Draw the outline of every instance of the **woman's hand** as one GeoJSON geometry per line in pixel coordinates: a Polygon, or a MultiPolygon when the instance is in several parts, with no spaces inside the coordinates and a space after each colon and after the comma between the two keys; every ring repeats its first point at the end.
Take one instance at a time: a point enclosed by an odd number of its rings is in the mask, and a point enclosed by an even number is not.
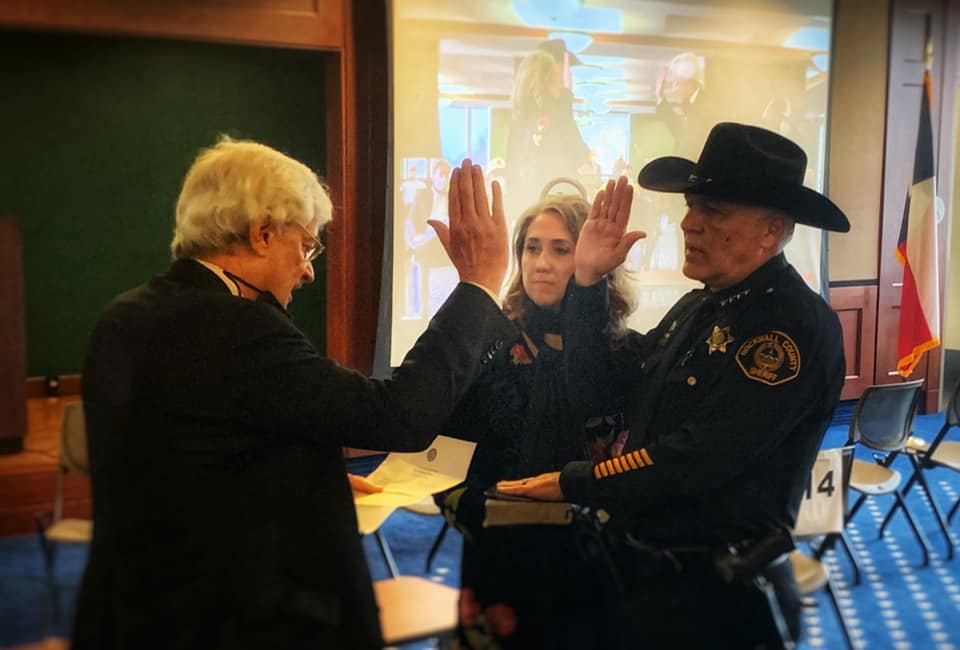
{"type": "Polygon", "coordinates": [[[517,480],[500,481],[496,485],[497,490],[505,494],[516,496],[523,496],[546,501],[562,501],[564,497],[559,481],[561,472],[550,472],[534,477],[517,480]]]}
{"type": "Polygon", "coordinates": [[[626,232],[633,198],[633,189],[625,176],[621,176],[616,183],[611,179],[595,198],[590,214],[579,235],[575,252],[575,281],[578,286],[589,286],[597,283],[607,274],[622,264],[633,244],[647,235],[642,231],[626,232]]]}

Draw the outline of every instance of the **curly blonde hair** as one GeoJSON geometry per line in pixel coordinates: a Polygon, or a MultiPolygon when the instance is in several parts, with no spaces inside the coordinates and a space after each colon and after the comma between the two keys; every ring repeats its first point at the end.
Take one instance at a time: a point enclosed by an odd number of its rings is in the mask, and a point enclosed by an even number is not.
{"type": "MultiPolygon", "coordinates": [[[[560,218],[575,242],[578,240],[580,231],[590,213],[590,204],[579,195],[571,194],[559,194],[548,196],[523,212],[516,223],[513,243],[514,261],[514,270],[507,287],[503,305],[504,313],[513,318],[523,319],[527,295],[522,280],[521,261],[528,231],[534,219],[544,212],[551,212],[560,218]]],[[[621,266],[606,276],[609,299],[609,326],[614,338],[621,338],[628,330],[626,320],[637,307],[637,301],[631,286],[628,271],[621,266]]]]}

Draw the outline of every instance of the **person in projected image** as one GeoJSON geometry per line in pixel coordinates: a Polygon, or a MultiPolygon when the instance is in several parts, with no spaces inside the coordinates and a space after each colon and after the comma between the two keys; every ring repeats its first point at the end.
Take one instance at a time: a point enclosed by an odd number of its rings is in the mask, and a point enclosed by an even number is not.
{"type": "Polygon", "coordinates": [[[435,231],[428,223],[432,219],[447,222],[446,207],[450,169],[447,165],[440,182],[443,189],[443,195],[439,197],[432,181],[429,189],[426,185],[415,192],[413,200],[402,208],[406,213],[403,223],[403,237],[406,253],[403,258],[405,295],[403,314],[404,319],[418,320],[428,317],[427,310],[430,293],[430,277],[436,267],[450,267],[450,261],[444,251],[435,231]],[[433,209],[441,200],[443,204],[443,210],[433,209]]]}
{"type": "MultiPolygon", "coordinates": [[[[489,363],[444,427],[446,434],[478,442],[465,484],[437,499],[448,518],[464,533],[458,635],[463,648],[591,648],[590,632],[604,605],[596,596],[602,586],[594,572],[577,562],[572,526],[534,525],[484,528],[484,492],[498,481],[558,469],[573,460],[601,461],[619,454],[625,441],[619,405],[613,397],[596,411],[587,428],[577,397],[567,392],[561,328],[566,287],[574,271],[574,252],[578,235],[591,206],[578,195],[550,195],[520,215],[515,230],[513,252],[516,269],[509,283],[503,308],[516,327],[502,354],[489,363]]],[[[623,270],[616,270],[605,279],[610,301],[605,324],[615,343],[626,331],[625,320],[635,305],[623,270]]]]}
{"type": "Polygon", "coordinates": [[[558,177],[577,177],[579,167],[590,162],[590,151],[574,119],[571,66],[580,64],[579,58],[567,51],[564,42],[559,39],[550,39],[523,58],[516,71],[511,97],[512,109],[507,143],[506,170],[510,190],[507,207],[508,214],[517,214],[536,201],[546,183],[558,177]]]}
{"type": "Polygon", "coordinates": [[[92,478],[94,534],[78,602],[72,641],[73,649],[380,649],[383,645],[374,595],[360,539],[350,484],[362,492],[379,489],[356,477],[347,478],[342,446],[411,451],[426,448],[485,363],[515,331],[494,298],[508,269],[509,249],[499,187],[494,184],[492,209],[488,206],[482,173],[468,161],[455,171],[450,185],[449,224],[434,225],[462,280],[390,380],[373,380],[322,355],[295,325],[286,310],[297,288],[314,280],[314,260],[323,250],[317,235],[332,219],[332,202],[313,171],[296,160],[257,142],[224,140],[201,153],[188,172],[177,204],[170,270],[113,300],[94,327],[84,367],[83,395],[92,478]]]}
{"type": "Polygon", "coordinates": [[[849,231],[849,220],[829,199],[803,185],[807,159],[799,145],[774,132],[747,124],[721,123],[713,128],[697,161],[670,156],[651,161],[638,174],[641,187],[685,196],[688,209],[681,223],[684,241],[683,274],[705,285],[683,296],[654,329],[622,349],[607,363],[608,337],[598,335],[607,319],[604,277],[622,263],[638,234],[626,232],[631,197],[624,179],[608,188],[581,233],[576,250],[574,280],[566,298],[566,308],[577,316],[564,326],[568,374],[578,395],[588,403],[617,390],[627,390],[626,421],[629,437],[623,454],[605,462],[573,461],[557,472],[497,484],[501,492],[550,500],[567,500],[605,513],[586,529],[598,535],[590,562],[615,568],[607,574],[618,605],[597,632],[618,631],[617,648],[783,648],[800,636],[800,600],[787,552],[792,549],[791,535],[808,478],[844,382],[844,353],[839,318],[786,260],[783,251],[797,223],[839,232],[849,231]]]}
{"type": "Polygon", "coordinates": [[[659,70],[655,83],[656,115],[669,129],[674,139],[673,154],[689,158],[696,155],[709,130],[713,123],[706,114],[709,108],[705,97],[703,64],[701,58],[692,52],[685,52],[675,56],[667,65],[659,70]]]}

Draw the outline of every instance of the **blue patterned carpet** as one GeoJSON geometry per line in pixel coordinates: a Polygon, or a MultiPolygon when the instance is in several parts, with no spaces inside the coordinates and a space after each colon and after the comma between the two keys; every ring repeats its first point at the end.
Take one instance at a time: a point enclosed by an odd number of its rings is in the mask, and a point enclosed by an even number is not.
{"type": "MultiPolygon", "coordinates": [[[[893,496],[871,497],[846,529],[864,573],[859,585],[853,586],[849,562],[842,553],[829,552],[825,558],[837,591],[838,599],[850,626],[856,647],[899,650],[920,649],[954,650],[960,648],[960,559],[947,560],[945,539],[922,492],[915,488],[906,499],[933,551],[929,566],[923,567],[920,547],[900,512],[895,516],[882,539],[878,539],[879,526],[893,502],[893,496]]],[[[835,615],[824,593],[817,595],[818,607],[805,613],[805,636],[799,648],[843,648],[842,640],[835,615]]],[[[944,513],[960,495],[960,474],[944,469],[936,469],[926,474],[934,498],[944,513]]],[[[914,435],[931,441],[943,423],[943,415],[928,415],[915,418],[914,435]]],[[[840,446],[847,439],[846,423],[837,423],[828,430],[823,447],[840,446]]],[[[907,479],[912,471],[908,458],[900,457],[892,465],[907,479]]],[[[950,530],[955,547],[960,552],[960,518],[955,518],[950,530]]],[[[871,461],[869,451],[857,448],[856,457],[871,461]]],[[[955,429],[950,433],[950,439],[960,439],[960,432],[955,429]]],[[[842,412],[834,420],[842,422],[842,412]]]]}
{"type": "MultiPolygon", "coordinates": [[[[907,499],[934,551],[929,567],[922,567],[920,549],[900,514],[895,517],[884,539],[876,539],[879,523],[891,503],[891,496],[870,499],[857,515],[848,530],[864,570],[863,580],[855,587],[850,582],[851,573],[846,558],[831,552],[825,558],[858,648],[960,650],[960,559],[946,561],[944,539],[918,490],[907,499]]],[[[46,594],[41,554],[35,535],[0,538],[0,648],[35,641],[47,635],[68,636],[74,601],[86,555],[85,547],[63,548],[57,560],[57,618],[50,626],[46,622],[46,594]]],[[[442,523],[438,516],[423,516],[401,510],[394,513],[381,530],[392,551],[401,573],[422,575],[447,585],[458,586],[459,557],[462,540],[455,531],[447,534],[429,574],[424,569],[427,552],[442,523]]],[[[817,606],[805,612],[805,634],[799,649],[843,648],[836,617],[822,593],[817,596],[817,606]]],[[[937,469],[927,475],[936,500],[945,511],[960,495],[960,475],[937,469]]],[[[826,438],[824,447],[839,446],[844,442],[852,404],[842,405],[826,438]]],[[[387,570],[373,537],[366,537],[364,543],[374,580],[387,577],[387,570]]],[[[943,422],[942,415],[919,416],[915,422],[915,434],[930,441],[943,422]]],[[[352,470],[362,474],[371,469],[375,460],[352,461],[352,470]]],[[[960,546],[960,518],[955,518],[952,530],[955,545],[960,546]]],[[[909,476],[909,462],[899,458],[894,467],[909,476]]],[[[403,650],[422,650],[433,647],[429,642],[405,646],[403,650]]],[[[858,449],[858,456],[868,460],[870,455],[858,449]]],[[[960,440],[960,431],[953,431],[951,438],[960,440]]]]}

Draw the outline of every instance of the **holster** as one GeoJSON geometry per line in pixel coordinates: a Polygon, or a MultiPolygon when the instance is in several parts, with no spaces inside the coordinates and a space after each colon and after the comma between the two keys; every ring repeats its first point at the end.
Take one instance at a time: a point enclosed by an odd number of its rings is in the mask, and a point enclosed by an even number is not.
{"type": "Polygon", "coordinates": [[[648,592],[676,582],[682,574],[697,576],[716,576],[730,587],[733,598],[759,598],[765,603],[770,619],[755,623],[764,629],[756,635],[766,648],[793,648],[793,641],[773,586],[765,574],[769,568],[788,560],[786,554],[794,547],[791,535],[785,531],[773,531],[762,538],[719,546],[698,545],[665,547],[650,545],[601,511],[575,510],[575,523],[578,527],[578,544],[582,557],[607,577],[607,583],[617,591],[611,594],[615,597],[640,589],[648,592]]]}
{"type": "Polygon", "coordinates": [[[626,588],[634,577],[645,572],[683,571],[695,566],[699,569],[713,570],[726,582],[748,584],[754,582],[764,569],[794,548],[792,536],[786,530],[777,530],[759,539],[733,543],[720,547],[703,545],[662,547],[649,545],[615,524],[604,511],[574,507],[574,521],[578,531],[578,547],[583,558],[609,574],[613,583],[626,588]]]}
{"type": "Polygon", "coordinates": [[[736,581],[746,583],[752,582],[768,566],[782,556],[794,549],[793,539],[789,532],[782,530],[777,530],[760,539],[730,545],[726,548],[715,552],[713,560],[714,567],[718,573],[726,582],[731,583],[736,581]]]}

